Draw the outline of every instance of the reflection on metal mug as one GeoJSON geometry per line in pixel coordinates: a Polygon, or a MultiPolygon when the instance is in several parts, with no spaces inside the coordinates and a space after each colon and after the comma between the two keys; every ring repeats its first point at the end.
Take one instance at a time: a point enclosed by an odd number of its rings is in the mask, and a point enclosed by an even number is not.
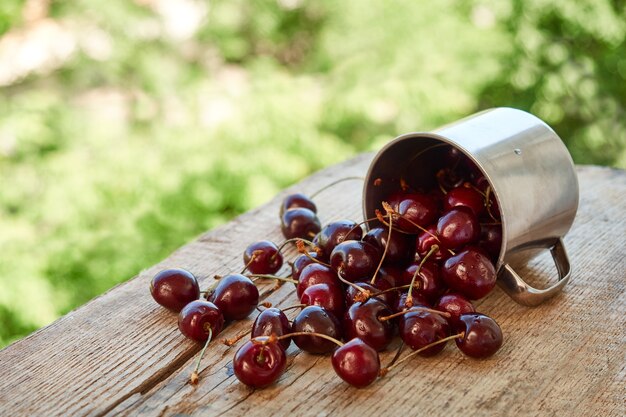
{"type": "Polygon", "coordinates": [[[412,185],[431,187],[438,158],[447,145],[452,145],[472,160],[480,169],[490,184],[500,209],[502,226],[502,247],[495,266],[500,287],[518,303],[531,306],[537,305],[558,293],[570,279],[571,267],[562,240],[574,221],[579,201],[578,181],[571,157],[558,135],[542,120],[524,111],[508,108],[495,108],[478,113],[430,132],[404,134],[391,141],[375,156],[367,174],[364,191],[364,218],[371,218],[380,203],[390,192],[389,184],[401,175],[412,185]],[[537,248],[550,249],[560,278],[557,283],[545,289],[533,288],[518,275],[511,265],[528,262],[537,248]],[[381,186],[372,186],[376,178],[382,178],[381,186]]]}

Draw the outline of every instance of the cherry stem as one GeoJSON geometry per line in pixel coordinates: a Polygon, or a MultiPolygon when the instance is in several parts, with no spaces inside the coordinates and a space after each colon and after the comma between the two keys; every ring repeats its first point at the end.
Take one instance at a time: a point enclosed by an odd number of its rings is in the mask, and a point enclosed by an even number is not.
{"type": "Polygon", "coordinates": [[[348,236],[355,230],[363,225],[378,219],[377,217],[372,217],[374,218],[369,218],[359,223],[358,223],[353,227],[344,235],[339,243],[343,242],[347,236],[348,236]]]}
{"type": "Polygon", "coordinates": [[[212,338],[212,329],[209,325],[208,333],[208,337],[201,351],[196,364],[195,368],[190,377],[190,382],[192,385],[196,385],[198,383],[199,379],[199,375],[198,371],[200,366],[201,360],[212,338]]]}
{"type": "Polygon", "coordinates": [[[373,293],[370,294],[370,297],[376,297],[393,291],[397,291],[405,289],[408,289],[410,286],[410,284],[405,284],[405,285],[393,287],[373,293]]]}
{"type": "Polygon", "coordinates": [[[384,369],[388,369],[390,367],[398,360],[403,349],[405,344],[404,343],[403,341],[402,341],[396,352],[396,353],[392,359],[389,363],[384,369]]]}
{"type": "MultiPolygon", "coordinates": [[[[384,251],[382,256],[370,282],[371,285],[374,285],[376,278],[377,275],[381,268],[386,256],[390,243],[392,230],[393,230],[393,219],[391,215],[389,217],[389,229],[388,236],[384,251]]],[[[387,211],[387,207],[391,208],[390,207],[389,203],[383,202],[383,206],[387,211]]]]}
{"type": "Polygon", "coordinates": [[[217,280],[206,290],[200,291],[201,294],[206,294],[206,299],[210,295],[217,286],[219,283],[219,279],[221,279],[223,277],[219,275],[214,275],[214,279],[217,280]]]}
{"type": "Polygon", "coordinates": [[[308,240],[301,238],[292,238],[286,240],[279,245],[277,252],[269,259],[274,260],[278,253],[281,253],[283,248],[290,243],[293,243],[302,242],[312,247],[314,251],[318,251],[319,249],[314,243],[308,240]]]}
{"type": "Polygon", "coordinates": [[[350,180],[360,180],[362,181],[366,179],[363,177],[351,176],[349,177],[345,177],[334,181],[317,190],[317,191],[313,193],[308,197],[312,199],[318,195],[322,192],[331,187],[342,182],[350,180]]]}
{"type": "Polygon", "coordinates": [[[399,316],[404,315],[410,312],[417,311],[421,311],[428,312],[440,315],[447,318],[451,317],[450,313],[440,311],[425,307],[418,306],[416,307],[412,307],[406,310],[386,316],[380,317],[377,319],[380,321],[387,321],[399,316]]]}
{"type": "Polygon", "coordinates": [[[281,311],[285,311],[298,308],[303,308],[309,306],[306,304],[298,304],[290,306],[283,308],[281,308],[281,311]]]}
{"type": "Polygon", "coordinates": [[[246,276],[249,278],[268,279],[272,279],[286,282],[290,282],[296,284],[299,282],[295,280],[287,277],[283,277],[266,274],[247,274],[246,276]]]}
{"type": "Polygon", "coordinates": [[[385,375],[392,369],[414,356],[430,348],[439,344],[447,342],[447,341],[459,338],[463,338],[466,334],[462,331],[461,333],[444,338],[429,344],[421,348],[414,351],[398,361],[394,364],[383,369],[381,369],[380,374],[381,377],[385,375]]]}
{"type": "Polygon", "coordinates": [[[437,236],[421,226],[397,212],[393,210],[393,209],[388,203],[384,202],[382,204],[384,209],[385,209],[391,219],[392,214],[404,220],[417,228],[422,231],[430,235],[436,239],[438,241],[440,240],[437,236]]]}
{"type": "Polygon", "coordinates": [[[413,276],[408,290],[408,294],[405,302],[405,306],[409,308],[413,306],[413,301],[412,292],[416,278],[421,270],[422,267],[426,260],[434,253],[439,250],[439,246],[435,244],[431,246],[429,251],[426,255],[421,261],[416,270],[413,276]]]}
{"type": "Polygon", "coordinates": [[[354,301],[357,302],[364,302],[371,297],[371,292],[356,284],[347,280],[344,278],[338,273],[336,275],[340,281],[354,288],[359,291],[362,296],[363,297],[359,297],[359,295],[354,296],[354,301]]]}
{"type": "Polygon", "coordinates": [[[294,333],[285,334],[277,337],[273,334],[267,341],[268,344],[274,336],[276,341],[279,341],[288,338],[298,336],[311,336],[320,337],[333,342],[340,347],[344,346],[344,343],[330,336],[321,333],[313,332],[292,332],[294,333]]]}
{"type": "Polygon", "coordinates": [[[253,252],[251,258],[241,271],[240,274],[244,274],[244,273],[257,256],[261,255],[264,252],[261,250],[256,250],[254,251],[253,252]]]}
{"type": "Polygon", "coordinates": [[[311,260],[316,263],[318,263],[328,267],[331,268],[331,265],[314,258],[310,255],[309,250],[308,252],[301,241],[296,243],[298,250],[299,253],[303,254],[309,258],[311,260]]]}
{"type": "Polygon", "coordinates": [[[230,347],[237,343],[239,341],[243,338],[248,335],[252,332],[252,328],[250,330],[233,338],[227,339],[222,339],[222,343],[227,346],[230,347]]]}
{"type": "Polygon", "coordinates": [[[498,222],[498,221],[492,213],[491,210],[490,193],[491,195],[491,187],[490,185],[486,187],[485,196],[485,206],[489,215],[494,221],[494,222],[498,222]]]}
{"type": "Polygon", "coordinates": [[[256,310],[260,312],[264,311],[265,310],[261,310],[260,307],[264,307],[265,309],[273,307],[272,306],[272,304],[273,303],[265,301],[267,302],[263,302],[256,306],[256,310]]]}

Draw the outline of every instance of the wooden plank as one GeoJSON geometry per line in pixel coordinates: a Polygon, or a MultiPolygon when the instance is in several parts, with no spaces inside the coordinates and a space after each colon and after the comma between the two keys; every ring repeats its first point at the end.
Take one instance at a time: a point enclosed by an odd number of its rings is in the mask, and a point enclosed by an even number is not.
{"type": "MultiPolygon", "coordinates": [[[[518,306],[499,290],[479,303],[478,309],[496,318],[505,332],[505,343],[496,356],[482,362],[464,357],[450,345],[440,356],[408,362],[362,391],[350,387],[335,376],[328,358],[305,354],[291,347],[288,368],[277,384],[264,390],[252,390],[238,383],[232,372],[231,360],[235,350],[219,344],[211,345],[209,354],[203,362],[200,385],[192,387],[187,382],[199,346],[185,340],[176,329],[176,317],[157,306],[148,293],[148,283],[153,274],[164,267],[181,266],[205,277],[241,269],[241,252],[249,242],[263,238],[281,241],[276,210],[282,194],[267,205],[246,214],[187,245],[162,262],[34,334],[0,351],[0,415],[171,415],[176,413],[199,415],[260,415],[277,414],[310,415],[376,415],[391,412],[407,415],[423,414],[542,415],[626,415],[624,336],[626,328],[624,301],[626,258],[626,172],[607,168],[583,167],[578,169],[581,188],[581,204],[575,225],[564,241],[573,261],[574,277],[563,294],[535,309],[518,306]]],[[[325,222],[340,218],[361,218],[361,183],[345,182],[317,197],[321,220],[325,222]]],[[[364,174],[372,155],[363,156],[320,172],[291,189],[311,192],[339,177],[364,174]]],[[[262,284],[263,298],[277,305],[288,305],[296,301],[291,284],[271,293],[272,283],[262,284]]],[[[537,280],[556,274],[548,256],[541,256],[521,272],[537,280]]],[[[230,326],[221,336],[230,337],[249,329],[251,319],[230,326]]],[[[382,360],[385,364],[391,353],[384,354],[382,360]]]]}

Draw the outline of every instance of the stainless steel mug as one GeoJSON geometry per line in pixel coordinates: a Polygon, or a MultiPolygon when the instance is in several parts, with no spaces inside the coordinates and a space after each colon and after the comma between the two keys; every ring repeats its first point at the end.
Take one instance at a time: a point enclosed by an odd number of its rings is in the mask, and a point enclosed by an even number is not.
{"type": "Polygon", "coordinates": [[[572,159],[560,138],[546,123],[531,114],[513,108],[495,108],[478,113],[430,132],[405,134],[396,138],[381,149],[372,162],[367,175],[364,188],[364,218],[373,218],[382,200],[391,192],[390,184],[399,180],[400,175],[412,185],[427,186],[432,180],[438,152],[443,152],[445,145],[452,145],[472,160],[482,172],[490,184],[500,209],[502,228],[502,246],[495,266],[500,287],[517,302],[524,305],[535,306],[558,293],[570,279],[571,267],[562,239],[573,223],[577,210],[579,198],[578,182],[572,159]],[[513,266],[528,262],[537,252],[532,249],[549,249],[555,262],[559,278],[557,283],[545,289],[534,288],[515,272],[513,266]]]}

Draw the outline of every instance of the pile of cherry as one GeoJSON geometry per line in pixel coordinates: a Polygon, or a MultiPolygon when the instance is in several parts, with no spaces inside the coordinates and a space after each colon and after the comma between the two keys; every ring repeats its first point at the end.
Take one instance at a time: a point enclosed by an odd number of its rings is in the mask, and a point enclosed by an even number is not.
{"type": "MultiPolygon", "coordinates": [[[[322,228],[313,199],[299,193],[286,196],[280,209],[281,229],[287,240],[279,246],[269,241],[252,242],[243,253],[243,271],[220,277],[207,291],[200,291],[198,281],[190,272],[180,269],[163,270],[153,278],[150,288],[153,297],[162,306],[179,313],[178,328],[186,337],[205,344],[191,378],[191,383],[196,383],[201,358],[208,345],[229,321],[245,319],[256,309],[260,311],[252,327],[251,338],[238,347],[233,360],[234,373],[241,382],[257,388],[273,384],[286,369],[286,351],[292,341],[302,350],[314,354],[331,354],[333,368],[342,379],[357,387],[367,386],[394,367],[415,355],[432,356],[442,351],[448,341],[453,341],[462,353],[473,358],[483,358],[493,355],[502,345],[502,331],[493,319],[476,311],[471,301],[485,297],[496,284],[495,261],[499,254],[502,236],[499,210],[489,184],[479,169],[464,155],[450,147],[446,152],[432,189],[414,189],[401,178],[376,212],[376,217],[360,223],[348,220],[333,221],[322,228]],[[270,278],[293,282],[299,303],[281,310],[266,303],[259,304],[259,293],[253,280],[270,278]],[[295,243],[299,253],[290,263],[291,277],[274,276],[283,266],[282,248],[295,243]],[[403,342],[392,362],[381,368],[378,352],[386,350],[398,333],[403,342]],[[300,309],[292,323],[283,311],[300,309]],[[414,351],[399,360],[404,344],[414,351]],[[363,225],[370,225],[369,231],[364,232],[363,225]]],[[[237,343],[241,338],[223,341],[229,345],[237,343]]],[[[382,179],[377,179],[372,186],[380,186],[382,179]]]]}

